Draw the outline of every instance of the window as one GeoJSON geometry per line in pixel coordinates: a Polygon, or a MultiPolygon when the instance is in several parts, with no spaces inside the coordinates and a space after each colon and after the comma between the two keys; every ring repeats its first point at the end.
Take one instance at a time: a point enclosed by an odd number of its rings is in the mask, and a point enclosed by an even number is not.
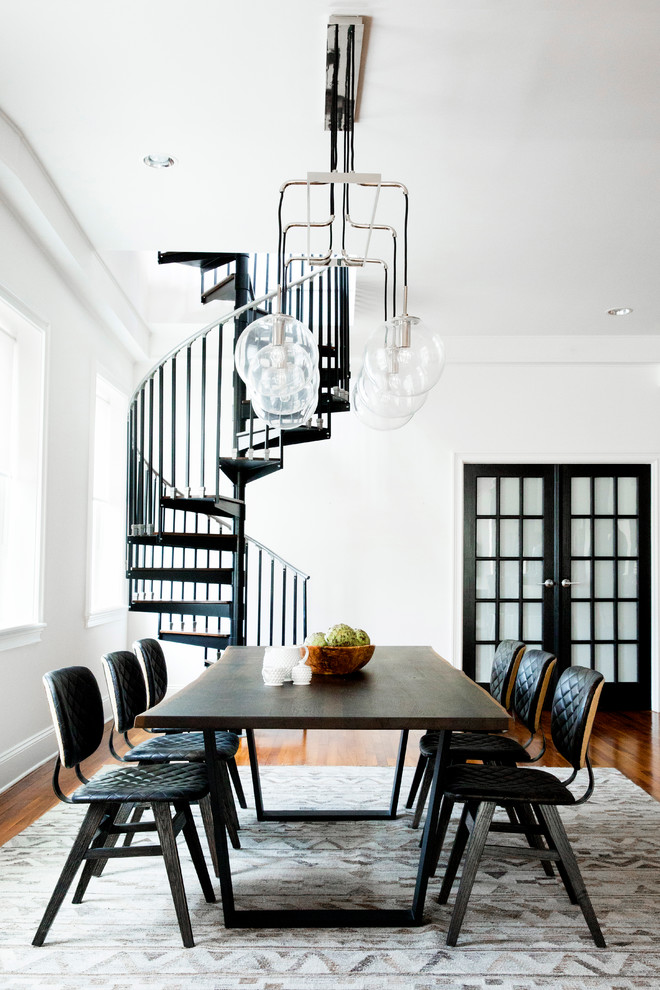
{"type": "Polygon", "coordinates": [[[117,611],[126,607],[125,540],[125,497],[126,423],[127,397],[101,376],[97,374],[95,399],[90,554],[88,626],[115,619],[117,611]]]}
{"type": "Polygon", "coordinates": [[[20,312],[20,304],[11,305],[0,297],[0,449],[0,649],[6,649],[38,640],[40,635],[41,587],[41,514],[44,383],[44,330],[20,312]]]}

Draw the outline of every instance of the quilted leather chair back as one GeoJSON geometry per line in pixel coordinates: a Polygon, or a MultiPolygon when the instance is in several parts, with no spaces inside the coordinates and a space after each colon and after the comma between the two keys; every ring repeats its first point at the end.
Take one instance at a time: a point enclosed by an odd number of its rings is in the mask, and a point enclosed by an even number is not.
{"type": "Polygon", "coordinates": [[[604,681],[604,677],[600,672],[579,666],[574,666],[565,670],[560,676],[554,694],[551,715],[551,732],[553,741],[558,751],[576,769],[582,768],[585,764],[591,731],[604,681]]]}
{"type": "Polygon", "coordinates": [[[61,764],[68,769],[74,767],[94,753],[102,742],[104,727],[103,705],[99,688],[92,671],[82,665],[52,670],[44,675],[43,680],[57,737],[61,764]]]}
{"type": "Polygon", "coordinates": [[[548,652],[536,649],[526,651],[521,660],[516,678],[513,695],[513,711],[517,720],[523,723],[530,733],[537,733],[544,703],[556,663],[556,657],[548,652]]]}
{"type": "Polygon", "coordinates": [[[140,639],[133,643],[133,649],[141,667],[146,686],[147,700],[146,708],[151,708],[162,700],[166,693],[168,684],[167,665],[161,645],[156,639],[140,639]]]}
{"type": "Polygon", "coordinates": [[[510,708],[514,684],[521,659],[526,648],[523,643],[511,640],[502,640],[498,646],[493,661],[490,679],[490,695],[506,709],[510,708]]]}
{"type": "Polygon", "coordinates": [[[135,716],[147,709],[145,684],[139,664],[134,654],[128,651],[118,651],[106,654],[101,659],[108,687],[113,710],[115,730],[121,734],[133,728],[135,716]]]}

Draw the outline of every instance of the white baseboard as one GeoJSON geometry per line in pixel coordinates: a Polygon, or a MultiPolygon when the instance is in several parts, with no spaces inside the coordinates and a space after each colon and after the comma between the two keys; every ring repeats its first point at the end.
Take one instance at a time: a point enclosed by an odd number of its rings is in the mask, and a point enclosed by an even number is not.
{"type": "MultiPolygon", "coordinates": [[[[50,760],[55,758],[57,751],[57,743],[53,725],[48,727],[23,740],[0,754],[0,794],[18,782],[29,773],[42,766],[50,760]]],[[[104,716],[106,720],[112,717],[109,699],[107,695],[103,699],[104,716]]]]}

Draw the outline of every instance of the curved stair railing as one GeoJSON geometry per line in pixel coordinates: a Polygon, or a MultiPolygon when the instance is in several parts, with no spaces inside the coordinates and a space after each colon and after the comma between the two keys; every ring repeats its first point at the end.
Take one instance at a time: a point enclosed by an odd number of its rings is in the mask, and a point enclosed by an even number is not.
{"type": "Polygon", "coordinates": [[[278,291],[268,286],[269,264],[259,266],[259,258],[240,254],[232,257],[218,286],[221,293],[233,288],[235,309],[173,348],[142,380],[131,398],[128,419],[127,510],[127,574],[130,590],[129,609],[159,613],[159,638],[195,644],[208,650],[221,650],[230,643],[299,641],[306,633],[307,575],[245,534],[245,485],[283,467],[285,445],[330,438],[332,413],[348,409],[348,271],[344,267],[304,270],[290,284],[284,309],[308,324],[319,344],[321,381],[317,407],[311,421],[299,429],[280,431],[269,427],[255,415],[233,363],[234,344],[247,324],[270,309],[278,291]],[[247,581],[256,566],[275,575],[283,568],[282,591],[274,583],[247,581]],[[247,617],[261,616],[254,626],[247,617]]]}

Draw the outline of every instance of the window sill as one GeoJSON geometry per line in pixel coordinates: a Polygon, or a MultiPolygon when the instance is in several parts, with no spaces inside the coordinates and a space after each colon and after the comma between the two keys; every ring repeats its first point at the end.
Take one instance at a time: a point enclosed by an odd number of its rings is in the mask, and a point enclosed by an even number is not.
{"type": "Polygon", "coordinates": [[[42,630],[46,627],[46,623],[35,623],[27,625],[0,629],[0,652],[40,642],[42,630]]]}
{"type": "Polygon", "coordinates": [[[121,620],[126,616],[129,606],[123,605],[114,608],[101,610],[87,614],[85,620],[85,627],[88,628],[97,626],[121,620]]]}

